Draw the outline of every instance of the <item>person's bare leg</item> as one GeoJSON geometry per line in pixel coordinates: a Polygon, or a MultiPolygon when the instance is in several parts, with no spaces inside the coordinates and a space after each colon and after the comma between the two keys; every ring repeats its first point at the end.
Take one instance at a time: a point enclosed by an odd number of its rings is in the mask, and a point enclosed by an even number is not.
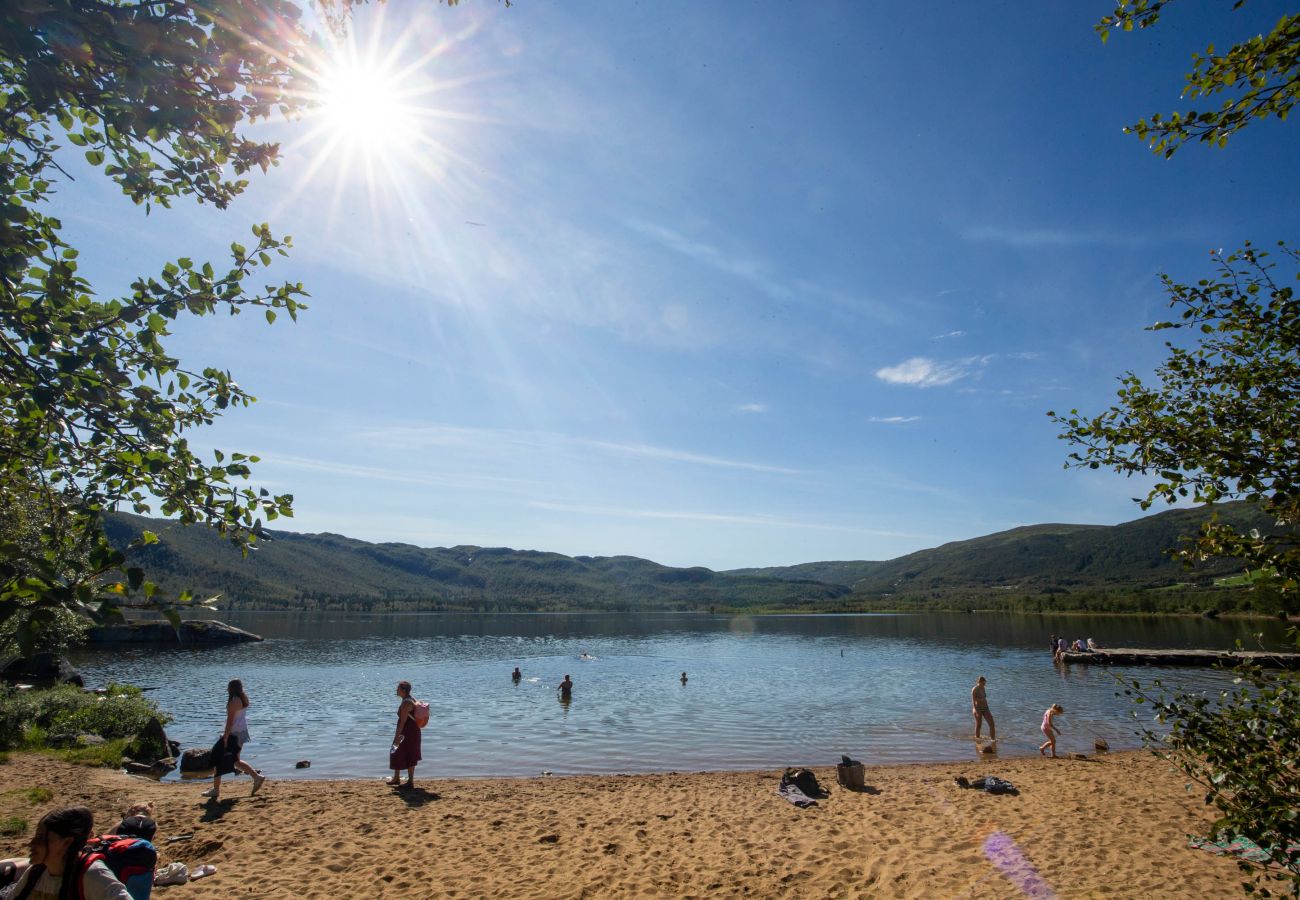
{"type": "Polygon", "coordinates": [[[981,739],[982,719],[981,715],[978,710],[973,710],[974,726],[974,737],[977,741],[981,739]]]}
{"type": "Polygon", "coordinates": [[[990,735],[990,741],[996,743],[996,728],[994,720],[990,713],[985,712],[984,717],[988,723],[990,735]]]}
{"type": "Polygon", "coordinates": [[[414,771],[416,767],[412,766],[407,769],[407,778],[406,785],[409,787],[413,787],[414,771]]]}
{"type": "Polygon", "coordinates": [[[394,769],[392,779],[386,779],[386,783],[392,786],[397,786],[401,784],[400,770],[394,769]]]}

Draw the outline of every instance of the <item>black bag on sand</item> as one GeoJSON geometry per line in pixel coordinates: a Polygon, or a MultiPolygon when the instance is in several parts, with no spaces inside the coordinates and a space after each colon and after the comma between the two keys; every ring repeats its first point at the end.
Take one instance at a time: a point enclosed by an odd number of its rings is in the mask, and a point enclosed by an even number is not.
{"type": "Polygon", "coordinates": [[[794,784],[802,793],[811,798],[823,798],[829,796],[829,790],[824,789],[818,782],[813,772],[805,768],[787,768],[782,777],[782,784],[794,784]]]}

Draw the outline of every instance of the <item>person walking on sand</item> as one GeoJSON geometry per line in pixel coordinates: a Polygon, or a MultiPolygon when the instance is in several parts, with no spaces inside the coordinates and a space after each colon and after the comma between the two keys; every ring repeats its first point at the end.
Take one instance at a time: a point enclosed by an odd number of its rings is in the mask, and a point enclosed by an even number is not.
{"type": "Polygon", "coordinates": [[[992,743],[996,743],[996,727],[986,699],[986,680],[984,676],[979,676],[976,683],[971,691],[972,709],[975,731],[974,736],[976,741],[980,741],[983,721],[987,721],[989,728],[989,738],[992,743]]]}
{"type": "Polygon", "coordinates": [[[413,789],[414,769],[421,760],[421,731],[414,717],[415,707],[415,699],[411,696],[412,686],[408,681],[403,680],[398,683],[396,693],[401,698],[397,715],[397,726],[390,753],[389,766],[393,771],[393,777],[385,783],[403,789],[413,789]],[[402,769],[407,769],[407,780],[402,783],[400,775],[402,769]]]}
{"type": "Polygon", "coordinates": [[[1050,748],[1052,758],[1056,758],[1056,738],[1061,733],[1054,720],[1056,716],[1063,714],[1063,707],[1059,704],[1054,704],[1045,711],[1041,728],[1047,739],[1039,748],[1041,754],[1046,755],[1046,751],[1050,748]]]}
{"type": "Polygon", "coordinates": [[[212,752],[212,760],[215,771],[213,786],[201,795],[216,803],[220,798],[221,780],[223,775],[240,772],[251,776],[253,780],[252,795],[257,794],[267,779],[263,774],[241,759],[242,747],[250,738],[246,717],[246,709],[251,704],[240,679],[233,679],[228,684],[228,694],[224,729],[212,752]]]}
{"type": "Polygon", "coordinates": [[[573,687],[573,683],[569,674],[565,674],[563,681],[556,688],[559,693],[561,702],[566,702],[570,701],[573,687]]]}

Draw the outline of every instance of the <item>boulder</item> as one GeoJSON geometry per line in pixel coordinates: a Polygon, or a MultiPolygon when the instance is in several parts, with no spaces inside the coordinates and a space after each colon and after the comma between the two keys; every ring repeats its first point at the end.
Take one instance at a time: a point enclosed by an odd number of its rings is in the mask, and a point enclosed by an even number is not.
{"type": "Polygon", "coordinates": [[[126,753],[132,759],[139,762],[149,762],[172,755],[168,740],[163,726],[160,720],[152,716],[146,724],[127,747],[126,753]]]}
{"type": "Polygon", "coordinates": [[[309,760],[301,760],[295,763],[295,768],[300,769],[304,769],[309,768],[311,764],[309,760]]]}
{"type": "Polygon", "coordinates": [[[52,653],[39,653],[28,657],[24,657],[13,660],[6,665],[0,675],[6,681],[10,683],[22,682],[44,687],[60,684],[72,684],[84,688],[84,678],[71,664],[66,658],[52,653]]]}
{"type": "Polygon", "coordinates": [[[263,641],[263,637],[217,621],[189,620],[182,622],[178,629],[165,621],[135,622],[92,627],[87,633],[87,643],[92,646],[115,646],[139,644],[169,646],[204,647],[263,641]]]}
{"type": "Polygon", "coordinates": [[[202,748],[189,748],[182,753],[180,759],[180,772],[201,772],[208,771],[213,768],[210,749],[202,748]]]}

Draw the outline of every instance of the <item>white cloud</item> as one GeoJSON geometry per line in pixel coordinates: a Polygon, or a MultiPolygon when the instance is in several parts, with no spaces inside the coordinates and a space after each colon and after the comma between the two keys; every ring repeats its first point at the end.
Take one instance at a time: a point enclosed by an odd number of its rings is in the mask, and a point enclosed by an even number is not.
{"type": "Polygon", "coordinates": [[[944,333],[935,335],[930,339],[936,341],[951,338],[956,338],[965,336],[966,332],[962,330],[954,330],[944,333]]]}
{"type": "Polygon", "coordinates": [[[873,416],[869,417],[868,421],[875,423],[888,424],[901,424],[919,421],[921,417],[913,415],[914,416],[889,416],[885,417],[873,416]]]}
{"type": "Polygon", "coordinates": [[[914,357],[896,365],[881,368],[876,371],[876,376],[887,383],[924,388],[948,385],[970,375],[987,364],[994,357],[991,355],[967,357],[950,361],[941,361],[925,357],[914,357]]]}
{"type": "Polygon", "coordinates": [[[740,405],[737,409],[741,412],[750,413],[766,413],[768,410],[768,406],[760,402],[753,402],[740,405]]]}

